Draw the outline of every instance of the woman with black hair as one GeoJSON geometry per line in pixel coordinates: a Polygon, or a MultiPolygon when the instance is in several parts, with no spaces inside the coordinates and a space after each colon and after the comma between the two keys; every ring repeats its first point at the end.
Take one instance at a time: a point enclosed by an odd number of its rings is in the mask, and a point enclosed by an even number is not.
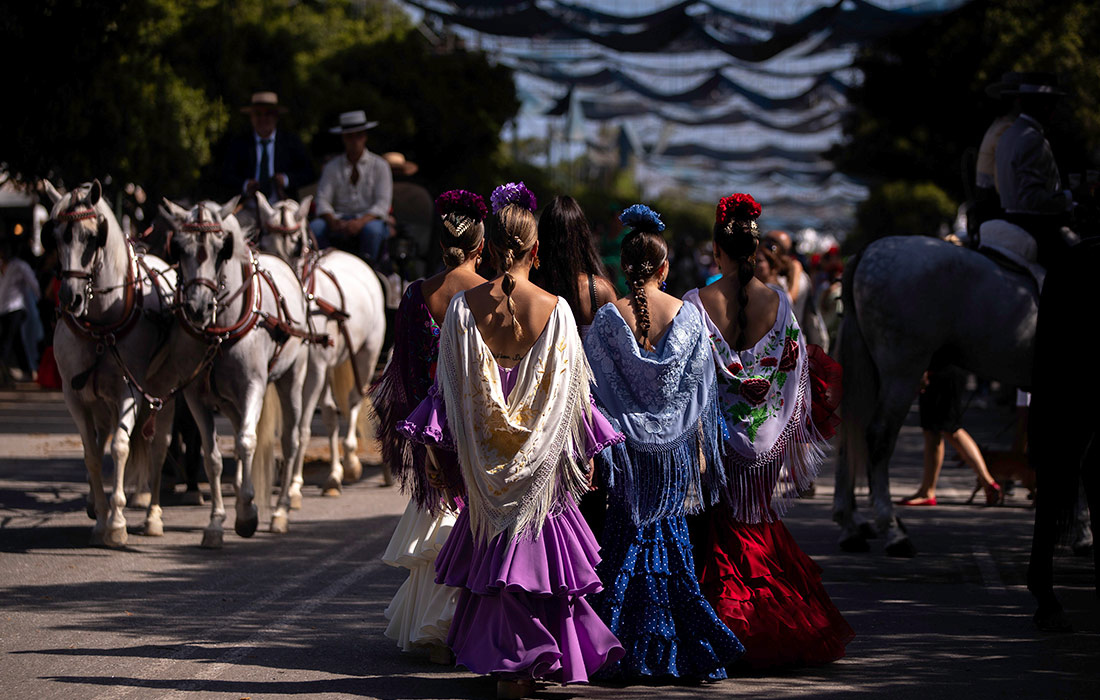
{"type": "Polygon", "coordinates": [[[568,196],[558,196],[553,199],[543,212],[538,223],[538,237],[541,244],[541,266],[531,272],[531,281],[551,293],[564,298],[570,307],[583,339],[596,313],[602,305],[615,300],[618,296],[614,287],[607,278],[605,269],[594,244],[586,217],[576,200],[568,196]]]}
{"type": "Polygon", "coordinates": [[[631,290],[627,297],[600,309],[584,342],[595,380],[593,392],[612,425],[625,434],[625,442],[612,446],[610,458],[600,460],[610,500],[599,573],[606,589],[593,599],[595,608],[627,650],[623,659],[607,667],[606,674],[618,678],[663,677],[716,680],[726,677],[725,669],[745,650],[703,596],[698,585],[685,516],[716,500],[721,488],[719,409],[710,345],[698,310],[661,290],[669,270],[668,247],[661,233],[664,227],[657,213],[643,205],[632,205],[619,218],[629,230],[622,242],[621,262],[631,290]]]}
{"type": "Polygon", "coordinates": [[[708,332],[716,374],[720,409],[727,429],[722,462],[724,485],[719,504],[707,512],[704,542],[697,543],[700,586],[717,613],[747,648],[742,661],[755,668],[831,662],[842,657],[854,633],[821,586],[820,568],[800,549],[780,519],[793,497],[814,479],[823,460],[825,441],[834,431],[839,378],[836,365],[815,346],[806,346],[788,299],[754,277],[760,205],[748,194],[735,194],[719,201],[714,232],[714,257],[723,276],[705,288],[688,292],[683,299],[699,311],[708,332]]]}

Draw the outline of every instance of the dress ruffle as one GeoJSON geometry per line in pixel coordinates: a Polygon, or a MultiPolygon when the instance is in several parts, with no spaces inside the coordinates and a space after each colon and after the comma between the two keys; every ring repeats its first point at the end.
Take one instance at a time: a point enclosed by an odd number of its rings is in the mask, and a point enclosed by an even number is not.
{"type": "Polygon", "coordinates": [[[458,589],[437,584],[434,577],[434,564],[437,555],[449,536],[456,518],[453,512],[443,509],[435,516],[418,508],[415,500],[410,500],[383,556],[384,563],[409,569],[409,575],[385,611],[385,618],[390,621],[384,634],[396,641],[405,652],[417,645],[445,642],[458,599],[458,589]]]}
{"type": "Polygon", "coordinates": [[[747,648],[741,662],[758,669],[786,666],[829,663],[845,656],[845,647],[856,635],[830,599],[821,583],[821,569],[797,545],[786,527],[779,521],[748,524],[732,520],[726,508],[717,508],[708,513],[707,535],[708,549],[700,576],[701,590],[718,615],[747,648]]]}
{"type": "Polygon", "coordinates": [[[600,563],[599,546],[570,498],[560,512],[547,518],[538,537],[519,537],[511,540],[506,533],[499,534],[486,545],[476,543],[469,526],[468,514],[464,511],[459,516],[451,535],[436,558],[437,583],[466,588],[479,595],[495,595],[501,591],[520,592],[549,596],[582,595],[599,591],[602,585],[594,567],[600,563]]]}
{"type": "Polygon", "coordinates": [[[640,527],[633,523],[623,504],[612,504],[607,520],[605,558],[598,568],[607,588],[592,599],[595,609],[626,648],[625,657],[602,670],[600,675],[611,678],[661,677],[666,676],[718,680],[726,677],[725,667],[738,659],[745,650],[731,630],[720,620],[702,594],[694,577],[694,565],[686,522],[683,516],[671,516],[640,527]]]}
{"type": "Polygon", "coordinates": [[[582,596],[601,589],[595,567],[599,562],[598,545],[571,499],[567,499],[560,511],[547,518],[538,537],[509,539],[504,532],[483,545],[474,541],[466,511],[461,513],[436,562],[436,582],[463,588],[447,642],[456,653],[456,662],[477,673],[499,673],[571,683],[584,682],[604,664],[618,659],[624,653],[622,647],[582,596]]]}

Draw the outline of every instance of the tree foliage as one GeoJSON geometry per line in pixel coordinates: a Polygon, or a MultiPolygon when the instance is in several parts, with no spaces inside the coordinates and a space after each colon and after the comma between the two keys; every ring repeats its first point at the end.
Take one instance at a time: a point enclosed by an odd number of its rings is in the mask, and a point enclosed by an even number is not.
{"type": "Polygon", "coordinates": [[[275,90],[289,110],[279,127],[294,130],[321,155],[342,148],[327,132],[339,112],[362,108],[382,125],[371,133],[371,150],[404,150],[430,181],[442,182],[465,175],[481,186],[491,182],[501,127],[518,109],[510,74],[473,52],[440,53],[415,30],[401,10],[382,0],[43,0],[0,4],[0,51],[8,72],[5,128],[0,131],[0,161],[25,180],[50,175],[74,182],[110,174],[117,180],[140,182],[154,192],[201,196],[211,193],[225,136],[247,129],[247,118],[238,111],[254,90],[275,90]]]}
{"type": "MultiPolygon", "coordinates": [[[[915,29],[874,42],[862,50],[856,64],[864,73],[864,83],[849,96],[854,109],[845,126],[845,141],[830,154],[840,170],[868,181],[876,194],[889,182],[930,183],[957,203],[964,201],[974,173],[964,171],[964,153],[975,148],[1000,107],[983,90],[1008,70],[1058,72],[1069,93],[1047,132],[1063,173],[1080,172],[1095,165],[1100,142],[1100,52],[1096,52],[1096,37],[1100,35],[1100,6],[1090,0],[978,0],[915,29]]],[[[895,232],[888,230],[867,230],[863,227],[894,221],[862,210],[858,216],[861,235],[874,237],[895,232]]],[[[861,209],[880,206],[888,200],[893,207],[906,205],[897,187],[887,196],[870,198],[861,209]]]]}

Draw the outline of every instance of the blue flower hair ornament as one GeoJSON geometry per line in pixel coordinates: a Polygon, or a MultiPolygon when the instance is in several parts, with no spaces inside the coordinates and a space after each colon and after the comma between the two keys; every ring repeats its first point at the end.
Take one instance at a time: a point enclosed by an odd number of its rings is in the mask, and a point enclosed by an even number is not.
{"type": "Polygon", "coordinates": [[[656,232],[661,232],[665,229],[665,225],[661,220],[658,213],[647,206],[642,204],[635,204],[624,210],[619,216],[619,220],[624,226],[628,226],[635,230],[642,230],[656,232]]]}
{"type": "Polygon", "coordinates": [[[533,193],[527,188],[523,182],[511,182],[497,187],[490,196],[493,214],[498,214],[506,205],[515,204],[534,212],[537,207],[536,199],[533,193]]]}

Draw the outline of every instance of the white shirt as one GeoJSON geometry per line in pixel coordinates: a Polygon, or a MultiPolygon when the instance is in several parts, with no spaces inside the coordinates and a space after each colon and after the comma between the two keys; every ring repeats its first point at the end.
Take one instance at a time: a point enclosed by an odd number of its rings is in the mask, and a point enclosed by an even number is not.
{"type": "Polygon", "coordinates": [[[358,182],[352,186],[351,179],[352,164],[345,154],[331,159],[323,167],[315,198],[317,216],[331,214],[339,218],[354,217],[370,214],[380,218],[387,217],[391,207],[393,182],[389,164],[381,157],[365,150],[355,165],[359,173],[358,182]]]}
{"type": "Polygon", "coordinates": [[[5,263],[0,263],[0,315],[6,314],[21,310],[26,308],[26,298],[28,294],[34,302],[40,297],[38,283],[30,266],[23,260],[19,258],[13,258],[5,263]]]}

